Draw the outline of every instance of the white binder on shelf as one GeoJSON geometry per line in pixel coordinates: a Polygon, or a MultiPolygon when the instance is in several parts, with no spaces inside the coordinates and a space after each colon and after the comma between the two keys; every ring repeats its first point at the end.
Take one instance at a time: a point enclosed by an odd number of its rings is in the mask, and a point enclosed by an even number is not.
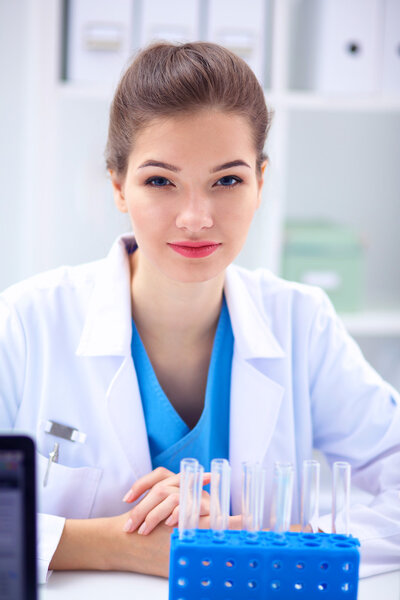
{"type": "Polygon", "coordinates": [[[78,83],[103,83],[116,84],[131,54],[134,0],[84,0],[70,0],[68,4],[66,75],[67,80],[78,83]]]}
{"type": "Polygon", "coordinates": [[[312,86],[317,91],[330,93],[334,92],[365,93],[378,91],[381,67],[384,8],[384,0],[319,0],[318,12],[319,18],[315,30],[316,36],[313,61],[312,86]]]}
{"type": "Polygon", "coordinates": [[[383,42],[382,88],[383,92],[393,92],[400,93],[400,0],[385,0],[385,14],[383,42]]]}
{"type": "Polygon", "coordinates": [[[266,43],[268,39],[266,31],[270,5],[269,0],[225,0],[209,0],[208,15],[208,23],[206,37],[209,41],[221,44],[236,53],[246,61],[255,73],[262,85],[266,80],[266,58],[267,50],[266,43]]]}
{"type": "Polygon", "coordinates": [[[141,6],[142,15],[141,24],[141,30],[139,44],[142,47],[150,43],[158,40],[174,42],[181,42],[194,41],[200,39],[200,33],[199,29],[201,17],[200,12],[205,4],[200,0],[145,0],[141,6]]]}

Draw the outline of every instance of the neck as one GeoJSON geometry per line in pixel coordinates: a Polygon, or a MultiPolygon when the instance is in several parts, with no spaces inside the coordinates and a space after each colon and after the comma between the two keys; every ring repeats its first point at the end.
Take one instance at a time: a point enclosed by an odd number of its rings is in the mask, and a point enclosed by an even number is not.
{"type": "Polygon", "coordinates": [[[222,302],[224,278],[224,272],[208,282],[183,283],[169,279],[145,258],[138,248],[131,257],[131,281],[132,313],[140,335],[159,344],[173,346],[179,344],[180,348],[203,342],[213,338],[217,324],[222,302]]]}

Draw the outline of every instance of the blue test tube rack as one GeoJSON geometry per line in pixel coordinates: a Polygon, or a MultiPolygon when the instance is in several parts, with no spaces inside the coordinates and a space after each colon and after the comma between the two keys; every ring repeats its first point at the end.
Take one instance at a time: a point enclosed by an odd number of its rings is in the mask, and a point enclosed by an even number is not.
{"type": "Polygon", "coordinates": [[[180,538],[176,528],[171,536],[169,591],[169,600],[266,600],[270,599],[293,600],[305,599],[310,600],[357,600],[359,560],[359,540],[348,535],[319,533],[277,533],[266,531],[251,533],[246,531],[228,530],[221,532],[197,529],[180,538]]]}

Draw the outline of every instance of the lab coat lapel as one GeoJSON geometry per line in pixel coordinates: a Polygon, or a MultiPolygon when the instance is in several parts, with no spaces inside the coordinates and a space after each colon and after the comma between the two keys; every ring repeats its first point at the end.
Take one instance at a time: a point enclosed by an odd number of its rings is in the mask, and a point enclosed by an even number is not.
{"type": "MultiPolygon", "coordinates": [[[[235,350],[232,365],[230,419],[230,447],[229,456],[232,469],[232,491],[238,492],[241,486],[241,467],[243,461],[262,462],[267,452],[276,426],[282,398],[284,393],[284,388],[275,382],[243,358],[235,350]]],[[[234,514],[238,514],[241,510],[240,505],[233,507],[234,514]]],[[[233,493],[232,497],[237,500],[241,497],[239,493],[233,493]]]]}
{"type": "Polygon", "coordinates": [[[241,463],[245,461],[255,461],[262,462],[267,452],[275,429],[284,392],[284,388],[270,377],[271,365],[286,355],[272,333],[263,309],[262,300],[254,292],[250,294],[249,287],[243,280],[237,268],[233,267],[227,270],[225,285],[225,293],[229,310],[235,342],[232,365],[230,417],[230,450],[229,454],[232,471],[233,511],[238,514],[241,510],[240,503],[241,471],[241,463]]]}
{"type": "Polygon", "coordinates": [[[131,338],[132,334],[130,280],[130,273],[127,246],[136,244],[132,234],[120,237],[112,247],[108,256],[100,265],[98,274],[88,308],[86,319],[76,355],[86,357],[108,357],[112,366],[112,376],[105,394],[111,424],[133,471],[132,478],[138,478],[151,470],[151,462],[144,417],[138,384],[131,354],[131,338]]]}
{"type": "Polygon", "coordinates": [[[132,356],[124,357],[110,384],[107,394],[109,416],[119,441],[125,452],[132,470],[135,479],[151,471],[152,467],[148,443],[147,433],[136,373],[134,369],[132,356]]]}

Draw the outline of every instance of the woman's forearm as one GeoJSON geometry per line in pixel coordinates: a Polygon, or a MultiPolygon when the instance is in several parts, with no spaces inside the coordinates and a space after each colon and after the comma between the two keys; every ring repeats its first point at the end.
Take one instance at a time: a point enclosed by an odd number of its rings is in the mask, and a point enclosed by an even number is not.
{"type": "Polygon", "coordinates": [[[49,568],[56,570],[111,570],[130,571],[167,577],[169,566],[169,553],[171,529],[164,525],[160,525],[149,535],[143,536],[136,533],[125,533],[122,528],[126,520],[126,514],[115,517],[75,520],[67,519],[59,544],[54,554],[49,568]]]}

